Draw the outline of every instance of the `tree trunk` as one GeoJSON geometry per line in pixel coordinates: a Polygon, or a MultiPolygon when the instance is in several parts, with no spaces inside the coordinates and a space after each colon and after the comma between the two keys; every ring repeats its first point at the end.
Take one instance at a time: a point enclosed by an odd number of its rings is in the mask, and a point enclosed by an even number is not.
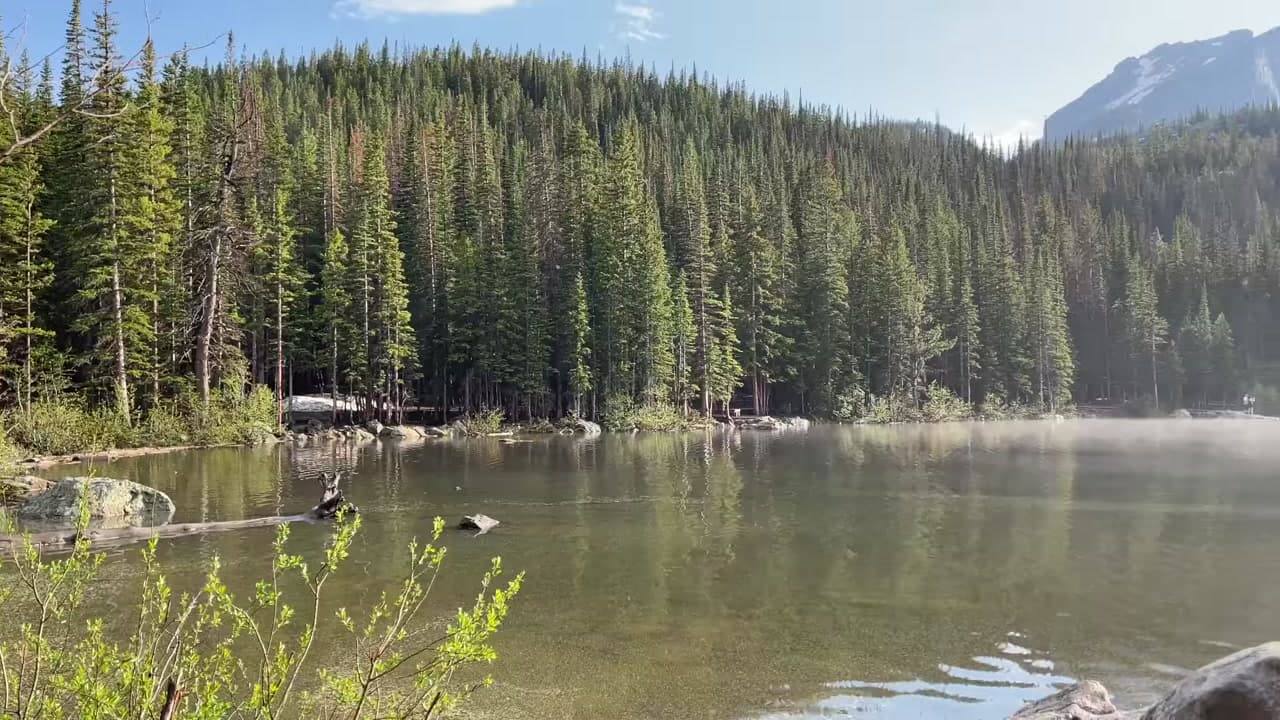
{"type": "Polygon", "coordinates": [[[283,285],[278,280],[276,290],[276,371],[275,376],[277,415],[277,426],[281,425],[283,421],[284,409],[284,323],[284,308],[283,285]]]}
{"type": "Polygon", "coordinates": [[[312,522],[334,519],[340,511],[357,512],[356,507],[347,502],[339,486],[341,474],[322,473],[319,479],[322,490],[320,502],[307,512],[285,516],[273,516],[242,520],[188,523],[150,527],[136,527],[81,530],[59,530],[23,535],[0,535],[0,551],[9,552],[23,548],[28,541],[37,549],[70,549],[78,539],[87,539],[95,547],[117,546],[158,538],[163,539],[218,532],[275,526],[295,522],[312,522]]]}
{"type": "Polygon", "coordinates": [[[207,408],[210,400],[211,351],[216,323],[216,316],[219,311],[220,278],[222,245],[221,231],[217,230],[211,247],[207,265],[209,286],[205,296],[202,300],[201,317],[196,350],[196,372],[202,405],[207,408]]]}
{"type": "Polygon", "coordinates": [[[128,425],[130,413],[129,389],[127,371],[127,359],[124,334],[123,299],[121,284],[119,262],[115,261],[112,270],[112,307],[114,327],[115,373],[115,399],[117,410],[128,425]]]}

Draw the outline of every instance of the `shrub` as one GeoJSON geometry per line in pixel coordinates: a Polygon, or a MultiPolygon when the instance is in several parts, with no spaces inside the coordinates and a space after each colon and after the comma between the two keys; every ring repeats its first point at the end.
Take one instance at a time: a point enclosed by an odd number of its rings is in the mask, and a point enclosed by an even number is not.
{"type": "Polygon", "coordinates": [[[866,412],[866,392],[860,387],[855,387],[838,395],[835,399],[833,411],[833,418],[840,422],[851,422],[863,417],[866,412]]]}
{"type": "Polygon", "coordinates": [[[485,436],[501,432],[505,416],[501,409],[485,409],[467,415],[462,422],[467,435],[475,437],[485,436]]]}
{"type": "Polygon", "coordinates": [[[37,455],[63,455],[133,446],[134,434],[124,418],[109,409],[87,410],[80,402],[70,399],[55,399],[35,403],[25,411],[15,409],[8,414],[7,425],[12,441],[37,455]]]}
{"type": "Polygon", "coordinates": [[[165,404],[151,408],[137,428],[136,434],[139,441],[148,445],[161,446],[170,446],[188,444],[191,440],[190,435],[191,431],[189,419],[180,415],[175,404],[165,404]]]}
{"type": "Polygon", "coordinates": [[[449,712],[474,689],[490,682],[470,683],[455,677],[456,671],[491,663],[497,656],[489,642],[506,617],[524,576],[520,574],[503,588],[492,587],[503,571],[495,557],[472,607],[459,609],[443,634],[435,640],[423,608],[445,558],[445,548],[436,546],[445,524],[437,517],[430,544],[411,543],[408,569],[402,580],[373,606],[360,624],[346,609],[337,609],[338,633],[346,635],[351,654],[341,670],[313,669],[307,664],[321,618],[330,616],[323,591],[348,557],[361,519],[341,516],[320,558],[288,554],[289,525],[278,527],[270,573],[249,597],[236,598],[223,583],[219,558],[211,560],[202,587],[179,594],[168,583],[158,561],[154,539],[144,548],[138,605],[115,619],[86,617],[85,604],[105,559],[81,535],[68,556],[44,559],[29,541],[10,550],[22,582],[0,586],[0,605],[8,617],[27,618],[12,641],[0,648],[0,673],[3,677],[5,709],[32,708],[45,717],[113,718],[344,717],[356,720],[378,717],[434,717],[449,712]],[[302,603],[296,606],[287,603],[285,588],[300,588],[302,603]],[[303,694],[299,685],[315,685],[319,691],[303,694]],[[316,674],[316,683],[301,679],[305,674],[316,674]]]}
{"type": "Polygon", "coordinates": [[[927,422],[941,422],[961,420],[969,418],[972,413],[972,408],[943,385],[935,383],[929,386],[927,399],[922,409],[923,419],[927,422]]]}
{"type": "Polygon", "coordinates": [[[193,443],[204,445],[253,444],[265,433],[272,433],[277,426],[277,408],[274,393],[266,386],[254,386],[246,396],[239,383],[228,383],[212,394],[208,407],[204,409],[194,397],[185,400],[192,408],[190,412],[193,443]]]}
{"type": "Polygon", "coordinates": [[[678,408],[671,404],[662,402],[638,403],[628,395],[620,394],[607,398],[604,405],[604,429],[616,432],[625,432],[635,430],[646,432],[654,432],[671,431],[687,429],[689,423],[678,408]]]}

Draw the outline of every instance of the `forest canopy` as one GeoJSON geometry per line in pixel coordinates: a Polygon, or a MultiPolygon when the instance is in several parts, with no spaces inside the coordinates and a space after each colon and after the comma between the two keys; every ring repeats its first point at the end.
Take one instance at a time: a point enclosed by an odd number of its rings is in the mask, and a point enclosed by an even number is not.
{"type": "Polygon", "coordinates": [[[458,47],[404,50],[338,47],[299,58],[245,56],[229,38],[224,61],[197,67],[185,52],[121,49],[108,1],[87,17],[73,0],[59,69],[15,47],[4,53],[0,158],[0,403],[15,409],[71,394],[130,419],[179,397],[206,404],[218,388],[274,387],[276,395],[329,391],[355,397],[368,415],[392,416],[403,406],[505,409],[509,416],[601,415],[608,402],[706,412],[729,406],[848,419],[865,414],[877,397],[916,406],[941,387],[973,405],[1017,403],[1053,412],[1072,403],[1143,398],[1171,407],[1225,401],[1260,379],[1275,383],[1280,353],[1280,110],[1272,106],[1157,128],[1138,136],[1025,145],[1006,155],[938,125],[864,118],[675,71],[664,74],[625,62],[458,47]]]}

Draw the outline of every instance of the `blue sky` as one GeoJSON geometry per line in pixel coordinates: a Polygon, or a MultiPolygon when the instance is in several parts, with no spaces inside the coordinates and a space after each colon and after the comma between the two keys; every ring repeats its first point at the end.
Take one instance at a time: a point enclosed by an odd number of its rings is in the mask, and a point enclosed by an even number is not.
{"type": "MultiPolygon", "coordinates": [[[[537,48],[630,57],[660,68],[691,67],[768,92],[780,92],[846,108],[860,115],[869,110],[891,117],[932,119],[985,136],[1007,139],[1022,133],[1038,136],[1043,117],[1080,94],[1127,56],[1138,55],[1163,42],[1206,38],[1241,28],[1263,31],[1280,25],[1280,2],[1269,0],[644,0],[114,0],[125,46],[137,46],[149,26],[161,50],[208,43],[229,28],[247,50],[295,53],[331,45],[336,38],[350,45],[364,39],[414,45],[476,42],[497,48],[537,48]]],[[[11,44],[26,44],[37,57],[58,48],[69,0],[3,0],[0,7],[11,44]]],[[[88,11],[101,0],[83,0],[88,11]]]]}

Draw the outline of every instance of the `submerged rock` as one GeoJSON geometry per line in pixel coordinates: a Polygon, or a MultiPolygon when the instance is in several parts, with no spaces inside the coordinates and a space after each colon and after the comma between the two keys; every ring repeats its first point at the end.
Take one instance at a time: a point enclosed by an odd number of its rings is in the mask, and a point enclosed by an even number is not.
{"type": "Polygon", "coordinates": [[[73,523],[79,517],[81,502],[86,492],[90,518],[94,520],[125,520],[135,524],[162,524],[168,522],[176,509],[172,501],[164,492],[127,480],[82,477],[64,479],[45,492],[26,501],[18,510],[18,516],[25,520],[73,523]]]}
{"type": "Polygon", "coordinates": [[[1067,688],[1049,697],[1026,706],[1012,716],[1010,720],[1268,720],[1280,717],[1280,643],[1273,642],[1241,651],[1205,666],[1186,677],[1158,702],[1145,710],[1117,711],[1105,687],[1094,681],[1086,681],[1067,688]]]}
{"type": "Polygon", "coordinates": [[[1118,720],[1124,717],[1116,708],[1107,689],[1101,684],[1095,681],[1086,681],[1067,688],[1051,696],[1026,706],[1012,716],[1011,720],[1118,720]]]}

